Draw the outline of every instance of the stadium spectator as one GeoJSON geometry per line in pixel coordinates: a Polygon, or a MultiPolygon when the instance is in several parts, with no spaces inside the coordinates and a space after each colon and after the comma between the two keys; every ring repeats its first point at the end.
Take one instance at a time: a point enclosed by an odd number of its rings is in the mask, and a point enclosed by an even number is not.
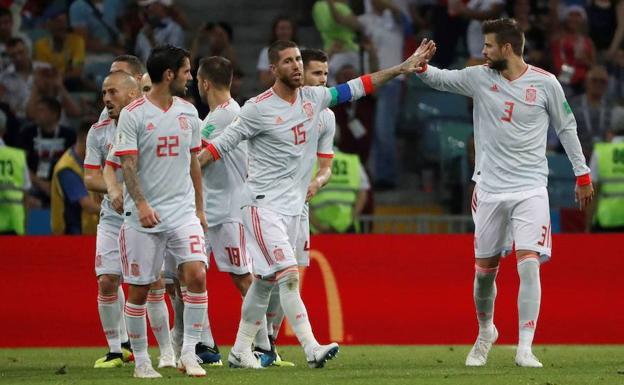
{"type": "MultiPolygon", "coordinates": [[[[334,0],[328,0],[332,14],[337,22],[367,36],[377,48],[380,68],[389,68],[402,62],[403,48],[403,17],[400,8],[390,0],[375,0],[371,2],[371,11],[359,16],[338,14],[335,9],[334,0]],[[387,10],[392,14],[391,18],[384,17],[387,10]]],[[[394,79],[376,90],[377,100],[375,116],[375,127],[373,141],[374,171],[374,186],[379,189],[391,189],[396,186],[398,175],[398,164],[396,152],[396,128],[399,114],[402,80],[394,79]]]]}
{"type": "Polygon", "coordinates": [[[351,233],[360,231],[357,219],[362,212],[366,204],[370,183],[365,170],[357,154],[345,153],[339,150],[334,150],[333,168],[332,175],[329,181],[309,202],[310,212],[310,225],[313,233],[351,233]]]}
{"type": "Polygon", "coordinates": [[[324,50],[329,54],[329,74],[328,84],[332,85],[336,83],[333,75],[343,66],[347,64],[351,64],[357,68],[360,63],[359,47],[356,41],[356,33],[351,29],[337,22],[331,12],[336,12],[342,15],[354,15],[347,0],[339,0],[335,4],[327,1],[318,1],[313,5],[312,14],[315,25],[320,34],[323,41],[324,50]]]}
{"type": "Polygon", "coordinates": [[[513,16],[517,21],[519,26],[525,34],[525,61],[530,64],[543,68],[549,68],[548,43],[546,26],[549,24],[545,22],[548,14],[543,13],[541,9],[531,9],[531,0],[519,0],[512,3],[512,10],[513,16]]]}
{"type": "Polygon", "coordinates": [[[588,17],[589,35],[593,42],[597,51],[606,53],[606,58],[613,60],[624,39],[624,1],[620,0],[591,0],[586,7],[588,17]]]}
{"type": "Polygon", "coordinates": [[[26,205],[28,198],[27,192],[31,186],[25,153],[22,149],[14,148],[6,145],[3,139],[6,132],[7,124],[7,117],[5,113],[0,110],[0,235],[23,235],[25,232],[27,210],[26,205]]]}
{"type": "Polygon", "coordinates": [[[272,25],[270,38],[267,46],[262,49],[259,55],[256,68],[258,73],[261,89],[265,90],[271,87],[275,80],[273,75],[270,69],[270,65],[268,55],[268,49],[270,45],[279,40],[286,41],[292,41],[298,44],[297,32],[295,23],[289,18],[285,16],[278,16],[274,21],[272,25]]]}
{"type": "Polygon", "coordinates": [[[85,122],[79,128],[76,142],[71,148],[67,149],[54,167],[51,184],[51,227],[53,235],[95,235],[99,216],[101,199],[89,194],[84,183],[84,161],[86,150],[86,138],[91,124],[85,122]]]}
{"type": "Polygon", "coordinates": [[[33,184],[32,197],[35,205],[45,207],[49,206],[50,190],[50,184],[53,168],[64,152],[75,143],[76,139],[73,129],[60,125],[61,107],[60,103],[54,98],[42,98],[36,105],[35,109],[36,113],[34,117],[35,124],[24,128],[21,134],[20,147],[26,151],[27,155],[28,166],[33,184]]]}
{"type": "Polygon", "coordinates": [[[197,32],[193,40],[191,48],[191,55],[193,62],[197,64],[201,58],[211,56],[219,56],[227,58],[232,64],[234,68],[238,68],[239,64],[237,54],[233,45],[233,30],[231,25],[227,22],[219,21],[221,22],[203,24],[197,32]]]}
{"type": "MultiPolygon", "coordinates": [[[[363,164],[367,164],[372,142],[373,128],[375,112],[375,98],[371,96],[366,96],[357,100],[338,105],[332,108],[335,114],[337,136],[338,134],[341,139],[337,144],[339,149],[346,153],[354,153],[358,155],[360,160],[363,164]]],[[[351,65],[345,65],[336,73],[336,82],[340,84],[356,78],[361,74],[351,65]]]]}
{"type": "Polygon", "coordinates": [[[609,85],[608,97],[620,104],[624,104],[624,49],[619,49],[616,53],[612,62],[608,66],[608,71],[610,76],[609,85]]]}
{"type": "Polygon", "coordinates": [[[120,39],[121,34],[117,26],[117,20],[123,10],[123,0],[76,0],[69,6],[69,13],[70,25],[75,33],[80,34],[83,38],[86,44],[86,51],[90,54],[106,54],[119,55],[124,53],[123,45],[120,39]]]}
{"type": "Polygon", "coordinates": [[[595,61],[595,50],[591,39],[587,36],[586,29],[587,16],[584,8],[580,6],[575,5],[565,8],[564,15],[564,22],[561,30],[551,42],[551,51],[554,73],[558,78],[568,96],[579,93],[580,89],[583,85],[587,71],[595,61]]]}
{"type": "Polygon", "coordinates": [[[26,106],[26,116],[30,119],[34,120],[37,113],[37,105],[42,98],[53,98],[59,101],[62,107],[61,114],[61,124],[69,125],[68,117],[80,117],[83,112],[79,105],[69,93],[64,84],[62,75],[54,67],[40,67],[34,73],[34,77],[28,100],[26,106]]]}
{"type": "Polygon", "coordinates": [[[617,166],[624,163],[624,108],[619,107],[614,110],[613,124],[606,140],[600,143],[596,143],[590,163],[592,178],[598,185],[596,202],[587,212],[587,228],[599,232],[624,232],[624,182],[624,168],[617,166]]]}
{"type": "Polygon", "coordinates": [[[144,62],[146,61],[154,47],[161,45],[170,44],[176,46],[184,46],[185,39],[184,32],[179,24],[171,18],[169,8],[172,4],[172,0],[141,0],[137,3],[143,7],[143,26],[137,37],[135,48],[135,54],[144,62]]]}
{"type": "Polygon", "coordinates": [[[11,60],[11,65],[0,74],[0,101],[8,104],[15,115],[21,119],[25,119],[27,115],[27,106],[33,86],[35,75],[35,71],[44,68],[49,68],[49,65],[31,60],[29,51],[27,46],[21,38],[13,38],[6,44],[7,53],[11,60]]]}
{"type": "Polygon", "coordinates": [[[482,52],[483,44],[483,34],[481,30],[481,22],[485,20],[499,18],[504,12],[505,4],[505,0],[471,0],[466,4],[461,1],[449,1],[449,12],[460,16],[470,21],[466,33],[466,40],[469,56],[467,66],[485,63],[482,52]]]}
{"type": "Polygon", "coordinates": [[[0,8],[0,71],[4,71],[11,63],[10,57],[7,51],[7,45],[12,38],[20,38],[24,43],[27,49],[28,54],[30,54],[32,46],[31,41],[28,36],[20,32],[15,32],[15,25],[12,12],[7,8],[0,8]]]}
{"type": "Polygon", "coordinates": [[[571,107],[576,119],[578,136],[582,146],[586,159],[590,159],[592,150],[594,143],[604,141],[605,135],[611,124],[611,113],[615,105],[611,99],[607,97],[609,76],[604,66],[594,66],[588,72],[585,81],[585,93],[574,98],[570,102],[571,107]]]}
{"type": "Polygon", "coordinates": [[[64,79],[66,86],[71,89],[79,89],[82,84],[82,73],[85,57],[85,43],[83,38],[80,34],[68,32],[68,20],[67,13],[63,7],[59,6],[50,11],[46,26],[51,35],[39,39],[35,42],[34,49],[34,59],[38,61],[45,62],[53,66],[64,79]]]}

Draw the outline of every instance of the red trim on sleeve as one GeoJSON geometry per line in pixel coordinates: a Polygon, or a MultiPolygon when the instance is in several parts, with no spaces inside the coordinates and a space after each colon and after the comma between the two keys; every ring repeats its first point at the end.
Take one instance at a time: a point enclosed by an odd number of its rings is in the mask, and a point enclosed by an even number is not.
{"type": "Polygon", "coordinates": [[[327,158],[331,159],[334,158],[334,154],[327,154],[321,153],[317,153],[317,157],[323,158],[327,158]]]}
{"type": "Polygon", "coordinates": [[[113,154],[116,156],[133,155],[138,155],[138,150],[134,149],[136,150],[131,150],[117,151],[113,154]]]}
{"type": "Polygon", "coordinates": [[[202,146],[196,146],[198,147],[194,147],[190,149],[191,154],[192,153],[196,153],[201,151],[202,150],[202,146]]]}
{"type": "Polygon", "coordinates": [[[426,72],[428,68],[428,64],[426,62],[424,66],[422,69],[423,70],[418,71],[417,69],[416,73],[420,74],[426,72]]]}
{"type": "Polygon", "coordinates": [[[201,142],[202,144],[202,148],[206,148],[208,146],[209,142],[202,138],[201,142]]]}
{"type": "Polygon", "coordinates": [[[220,159],[220,156],[218,150],[212,144],[208,143],[206,147],[206,148],[212,155],[215,161],[220,159]]]}
{"type": "Polygon", "coordinates": [[[582,175],[576,177],[576,184],[579,186],[583,186],[591,184],[591,177],[589,173],[582,175]]]}
{"type": "Polygon", "coordinates": [[[374,91],[374,86],[372,80],[372,76],[369,74],[367,74],[360,77],[360,78],[363,84],[365,93],[368,95],[373,93],[374,91]]]}
{"type": "Polygon", "coordinates": [[[118,169],[121,168],[121,165],[115,162],[108,160],[107,161],[106,159],[105,164],[110,166],[114,168],[114,169],[118,169]]]}
{"type": "Polygon", "coordinates": [[[84,167],[84,168],[89,169],[99,169],[101,168],[100,165],[97,165],[87,164],[85,162],[84,167]]]}

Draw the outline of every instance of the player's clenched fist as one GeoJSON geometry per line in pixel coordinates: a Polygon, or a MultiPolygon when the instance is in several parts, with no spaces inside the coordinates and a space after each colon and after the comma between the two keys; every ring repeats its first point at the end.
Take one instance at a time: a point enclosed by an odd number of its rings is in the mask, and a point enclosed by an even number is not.
{"type": "Polygon", "coordinates": [[[111,204],[112,208],[119,214],[123,214],[123,194],[121,190],[122,189],[117,188],[116,189],[112,189],[109,193],[109,197],[111,204]]]}
{"type": "Polygon", "coordinates": [[[141,202],[137,207],[139,211],[139,219],[142,226],[146,228],[150,228],[154,227],[161,222],[159,214],[149,205],[145,202],[141,202]]]}

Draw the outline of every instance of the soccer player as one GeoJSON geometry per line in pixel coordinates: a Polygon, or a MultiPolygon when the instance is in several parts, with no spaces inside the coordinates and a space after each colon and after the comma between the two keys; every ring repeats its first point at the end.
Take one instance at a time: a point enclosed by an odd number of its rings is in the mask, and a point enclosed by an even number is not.
{"type": "Polygon", "coordinates": [[[200,168],[196,153],[201,149],[199,121],[195,107],[177,96],[185,94],[187,84],[191,79],[189,53],[183,49],[168,45],[154,48],[147,62],[147,69],[152,81],[152,88],[149,93],[127,106],[121,111],[115,147],[115,155],[120,157],[125,185],[124,208],[125,219],[119,237],[124,281],[129,284],[129,294],[125,309],[127,326],[135,358],[134,377],[145,378],[162,377],[152,367],[147,348],[145,309],[150,284],[158,280],[164,259],[168,271],[181,271],[180,278],[188,288],[184,298],[184,340],[177,368],[191,376],[205,376],[205,371],[199,364],[195,355],[195,345],[199,342],[207,311],[207,297],[205,279],[204,229],[206,224],[204,215],[200,168]]]}
{"type": "MultiPolygon", "coordinates": [[[[556,77],[540,68],[525,63],[523,59],[524,34],[513,19],[505,18],[483,22],[485,65],[450,71],[428,66],[419,75],[424,83],[439,90],[458,93],[473,98],[476,154],[476,166],[473,176],[476,186],[472,200],[472,213],[475,224],[475,258],[474,299],[479,327],[478,337],[466,360],[466,366],[482,366],[486,364],[488,353],[498,336],[493,320],[496,287],[495,282],[501,254],[515,246],[520,284],[518,295],[519,339],[515,362],[521,367],[542,367],[540,361],[533,355],[531,347],[537,323],[541,297],[540,264],[548,259],[551,253],[551,229],[547,188],[548,167],[545,152],[548,126],[553,126],[572,164],[576,180],[575,194],[581,210],[592,200],[593,187],[577,135],[575,119],[556,77]]],[[[433,53],[429,51],[428,60],[433,53]]]]}
{"type": "MultiPolygon", "coordinates": [[[[124,72],[118,71],[112,73],[104,80],[102,92],[108,118],[93,125],[87,137],[87,152],[85,162],[85,184],[89,190],[106,194],[102,206],[96,244],[96,275],[98,279],[98,308],[103,328],[109,344],[110,353],[96,361],[94,368],[109,368],[121,366],[123,361],[131,359],[130,348],[124,319],[121,314],[125,300],[125,296],[120,284],[121,266],[117,237],[124,218],[112,207],[102,170],[113,141],[120,110],[141,94],[138,84],[133,76],[124,72]],[[123,341],[121,351],[119,351],[118,340],[123,341]]],[[[159,344],[161,354],[160,355],[159,367],[175,367],[175,359],[169,335],[168,312],[164,298],[164,287],[158,282],[152,285],[148,299],[148,313],[150,324],[159,344]]],[[[114,167],[119,167],[117,163],[113,162],[114,167]]]]}
{"type": "MultiPolygon", "coordinates": [[[[333,145],[335,130],[335,117],[332,110],[326,108],[320,112],[318,130],[319,130],[318,141],[306,147],[304,158],[302,162],[304,166],[303,179],[302,183],[309,183],[303,210],[299,218],[297,236],[295,243],[295,256],[299,267],[304,268],[309,265],[310,230],[308,202],[321,187],[328,183],[331,176],[331,171],[333,156],[333,145]],[[313,167],[318,158],[319,167],[316,176],[312,179],[313,167]]],[[[301,53],[304,72],[304,86],[326,86],[328,77],[328,57],[326,53],[317,49],[303,49],[301,53]]],[[[291,362],[283,361],[275,348],[275,343],[283,320],[284,314],[280,303],[279,290],[273,290],[267,309],[267,318],[268,330],[271,347],[275,354],[275,366],[295,366],[291,362]]],[[[256,346],[255,350],[266,354],[256,346]]]]}
{"type": "MultiPolygon", "coordinates": [[[[206,256],[213,255],[219,271],[228,273],[243,298],[252,282],[251,271],[251,259],[247,251],[241,208],[242,195],[247,174],[247,143],[240,143],[236,148],[223,157],[223,162],[209,164],[205,163],[205,150],[200,154],[199,159],[203,168],[202,173],[204,200],[204,208],[209,227],[206,233],[206,256]]],[[[241,107],[231,96],[230,92],[233,70],[231,62],[224,57],[212,56],[200,60],[197,76],[200,98],[210,106],[210,112],[202,122],[201,136],[204,143],[221,135],[225,129],[237,116],[241,107]]],[[[220,354],[210,331],[209,325],[205,325],[201,344],[196,350],[197,355],[205,362],[207,353],[215,355],[220,354]]],[[[214,360],[213,356],[207,356],[208,361],[214,360]]]]}
{"type": "MultiPolygon", "coordinates": [[[[165,290],[165,282],[162,278],[151,285],[147,305],[147,313],[152,331],[158,343],[160,352],[158,368],[176,367],[169,325],[169,312],[164,298],[165,290]]],[[[110,67],[111,73],[122,72],[129,74],[140,84],[142,91],[147,84],[151,89],[151,82],[145,70],[143,65],[137,57],[130,55],[122,55],[115,58],[110,67]]],[[[111,168],[120,167],[118,158],[111,157],[101,173],[99,169],[86,170],[86,177],[89,178],[89,173],[94,174],[97,178],[104,177],[110,190],[109,196],[114,198],[109,200],[109,208],[113,208],[109,214],[121,209],[119,204],[122,200],[121,188],[115,188],[117,184],[115,173],[111,168]],[[107,173],[111,179],[106,179],[107,173]]],[[[115,131],[117,118],[109,120],[109,107],[115,110],[117,117],[121,109],[128,103],[120,105],[117,99],[121,96],[115,88],[108,91],[108,98],[111,102],[109,106],[104,108],[100,116],[99,122],[104,122],[108,120],[108,125],[114,126],[105,130],[99,130],[98,141],[99,146],[112,144],[105,139],[102,132],[115,131]]],[[[106,152],[112,153],[107,146],[101,153],[106,161],[106,152]]],[[[122,305],[124,300],[122,291],[120,297],[122,305]]],[[[126,322],[122,320],[124,329],[126,322]]],[[[135,98],[141,96],[140,92],[135,98]]]]}
{"type": "Polygon", "coordinates": [[[434,44],[423,42],[414,55],[400,65],[352,80],[333,88],[317,87],[303,87],[303,68],[299,49],[294,42],[276,41],[269,49],[269,58],[276,80],[273,87],[245,104],[238,117],[223,133],[207,145],[209,161],[216,160],[236,148],[241,141],[248,140],[249,170],[247,184],[249,194],[245,197],[243,218],[251,243],[254,275],[256,276],[243,301],[242,315],[235,343],[227,359],[231,367],[260,368],[260,364],[251,351],[251,344],[265,316],[270,295],[274,285],[279,290],[282,307],[303,347],[310,367],[321,367],[338,353],[338,344],[320,345],[314,337],[304,304],[300,297],[298,268],[294,253],[294,243],[309,181],[305,181],[304,153],[308,145],[317,143],[320,112],[332,105],[361,97],[398,75],[410,73],[420,69],[424,56],[434,49],[434,44]]]}

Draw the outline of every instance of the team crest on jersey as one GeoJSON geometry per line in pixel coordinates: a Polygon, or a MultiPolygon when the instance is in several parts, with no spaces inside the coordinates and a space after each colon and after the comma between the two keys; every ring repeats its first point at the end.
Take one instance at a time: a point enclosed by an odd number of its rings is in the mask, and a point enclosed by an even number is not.
{"type": "Polygon", "coordinates": [[[535,102],[537,98],[537,90],[534,88],[527,88],[526,91],[525,99],[527,103],[535,103],[535,102]]]}
{"type": "Polygon", "coordinates": [[[179,117],[178,115],[178,119],[181,130],[187,130],[190,128],[188,120],[185,116],[180,115],[179,117]]]}
{"type": "Polygon", "coordinates": [[[308,118],[312,118],[312,117],[314,113],[312,103],[308,101],[307,101],[305,102],[304,102],[303,106],[302,106],[305,113],[308,118]]]}
{"type": "Polygon", "coordinates": [[[277,262],[283,261],[285,258],[284,254],[281,248],[276,248],[273,252],[274,255],[277,262]]]}
{"type": "Polygon", "coordinates": [[[140,269],[138,264],[136,263],[132,263],[131,266],[131,275],[135,277],[141,276],[140,275],[140,269]]]}

